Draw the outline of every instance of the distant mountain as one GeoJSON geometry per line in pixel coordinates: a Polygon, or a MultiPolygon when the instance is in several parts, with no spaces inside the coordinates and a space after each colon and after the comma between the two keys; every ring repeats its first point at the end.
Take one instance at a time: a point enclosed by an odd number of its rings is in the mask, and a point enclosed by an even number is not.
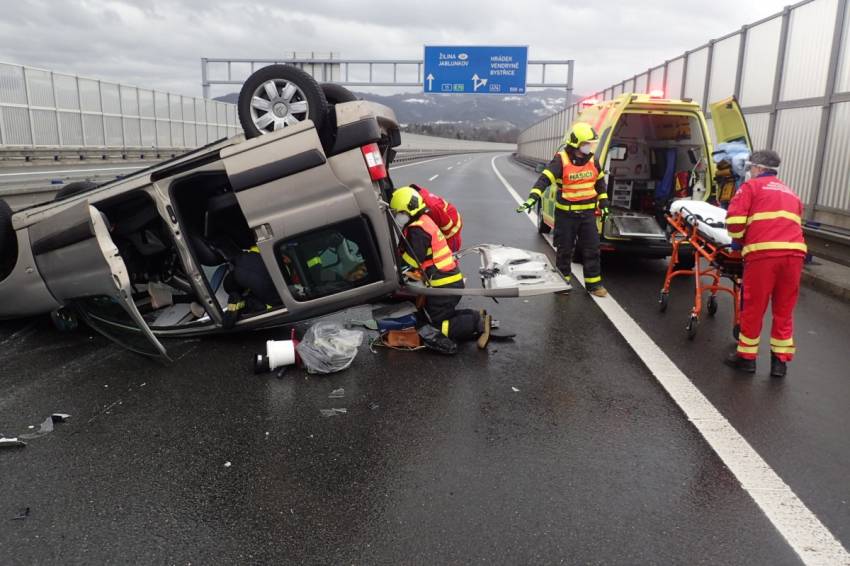
{"type": "MultiPolygon", "coordinates": [[[[565,91],[553,89],[530,92],[524,96],[464,95],[428,95],[421,93],[407,93],[384,96],[371,93],[354,92],[358,98],[383,104],[393,109],[399,121],[406,130],[422,133],[428,133],[465,139],[485,139],[491,141],[515,141],[518,132],[575,102],[580,98],[574,95],[568,102],[565,91]]],[[[233,93],[215,99],[236,104],[239,94],[233,93]]]]}

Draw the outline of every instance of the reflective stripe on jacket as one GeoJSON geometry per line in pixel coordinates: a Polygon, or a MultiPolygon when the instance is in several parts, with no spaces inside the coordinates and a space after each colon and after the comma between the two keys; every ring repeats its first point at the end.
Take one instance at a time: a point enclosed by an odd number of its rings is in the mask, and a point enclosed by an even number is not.
{"type": "Polygon", "coordinates": [[[457,270],[458,266],[448,245],[445,236],[431,217],[427,214],[422,214],[419,218],[407,225],[404,230],[404,234],[407,238],[411,228],[418,228],[425,232],[430,239],[430,246],[426,251],[426,255],[421,264],[407,252],[402,253],[402,259],[409,265],[426,273],[432,286],[444,286],[462,280],[462,274],[457,270]]]}
{"type": "Polygon", "coordinates": [[[793,255],[804,256],[807,250],[802,231],[802,203],[795,193],[773,174],[756,177],[744,183],[736,193],[729,204],[726,221],[728,234],[742,243],[742,254],[749,259],[759,257],[793,255]]]}
{"type": "Polygon", "coordinates": [[[425,203],[429,210],[428,214],[434,221],[443,233],[447,239],[452,237],[458,233],[462,227],[462,221],[461,216],[454,205],[439,196],[429,192],[427,189],[416,186],[425,203]]]}
{"type": "Polygon", "coordinates": [[[594,158],[588,159],[586,163],[582,165],[573,164],[566,151],[562,150],[559,154],[561,159],[562,171],[560,181],[561,189],[557,192],[556,207],[562,210],[569,211],[591,210],[595,208],[598,196],[595,186],[598,179],[602,176],[594,158]]]}

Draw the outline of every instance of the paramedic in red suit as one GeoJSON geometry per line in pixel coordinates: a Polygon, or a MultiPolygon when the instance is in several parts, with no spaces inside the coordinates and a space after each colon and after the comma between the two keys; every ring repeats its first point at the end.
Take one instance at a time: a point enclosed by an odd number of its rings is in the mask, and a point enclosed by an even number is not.
{"type": "Polygon", "coordinates": [[[428,214],[436,223],[445,237],[449,247],[453,253],[460,250],[462,241],[461,242],[462,219],[460,214],[455,206],[441,197],[416,184],[408,185],[418,192],[429,210],[428,214]]]}
{"type": "Polygon", "coordinates": [[[729,234],[734,240],[733,247],[740,248],[744,263],[742,311],[737,351],[725,362],[739,370],[750,373],[755,372],[763,318],[769,302],[772,306],[772,325],[770,338],[771,360],[770,376],[785,377],[787,363],[793,359],[795,351],[793,336],[793,311],[797,302],[804,259],[807,252],[801,225],[802,205],[800,198],[776,176],[781,160],[776,152],[769,150],[755,151],[750,158],[748,177],[729,203],[726,221],[729,234]]]}

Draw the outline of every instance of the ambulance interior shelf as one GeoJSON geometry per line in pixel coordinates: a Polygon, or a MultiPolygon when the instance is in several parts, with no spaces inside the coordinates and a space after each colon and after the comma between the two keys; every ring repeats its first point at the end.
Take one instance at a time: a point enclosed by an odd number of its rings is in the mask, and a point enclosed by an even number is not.
{"type": "Polygon", "coordinates": [[[603,230],[608,238],[643,238],[660,239],[665,237],[667,204],[674,199],[691,197],[695,189],[705,188],[705,143],[696,117],[665,115],[627,114],[619,122],[606,156],[605,168],[608,172],[608,186],[612,212],[603,230]]]}

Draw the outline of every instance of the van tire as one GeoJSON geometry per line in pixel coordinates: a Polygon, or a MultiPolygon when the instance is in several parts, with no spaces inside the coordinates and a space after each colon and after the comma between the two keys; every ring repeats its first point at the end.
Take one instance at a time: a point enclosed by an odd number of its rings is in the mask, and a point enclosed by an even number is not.
{"type": "Polygon", "coordinates": [[[677,270],[693,269],[695,265],[696,255],[693,250],[684,250],[684,251],[680,249],[678,257],[678,261],[674,267],[677,270]]]}
{"type": "Polygon", "coordinates": [[[12,223],[12,212],[11,208],[6,201],[0,199],[0,280],[2,280],[11,273],[17,261],[18,251],[17,238],[12,223]]]}
{"type": "Polygon", "coordinates": [[[341,103],[351,102],[359,100],[350,90],[338,84],[332,83],[323,83],[320,85],[329,106],[341,103]]]}
{"type": "Polygon", "coordinates": [[[302,117],[302,112],[292,112],[292,116],[299,120],[307,119],[312,120],[316,129],[320,130],[326,118],[328,111],[328,103],[323,90],[312,76],[295,66],[278,64],[261,68],[248,77],[240,91],[237,104],[239,119],[246,137],[250,139],[270,132],[270,130],[260,129],[254,121],[252,114],[252,99],[254,95],[266,83],[271,81],[291,83],[301,92],[294,95],[306,102],[307,106],[306,114],[302,117]]]}

